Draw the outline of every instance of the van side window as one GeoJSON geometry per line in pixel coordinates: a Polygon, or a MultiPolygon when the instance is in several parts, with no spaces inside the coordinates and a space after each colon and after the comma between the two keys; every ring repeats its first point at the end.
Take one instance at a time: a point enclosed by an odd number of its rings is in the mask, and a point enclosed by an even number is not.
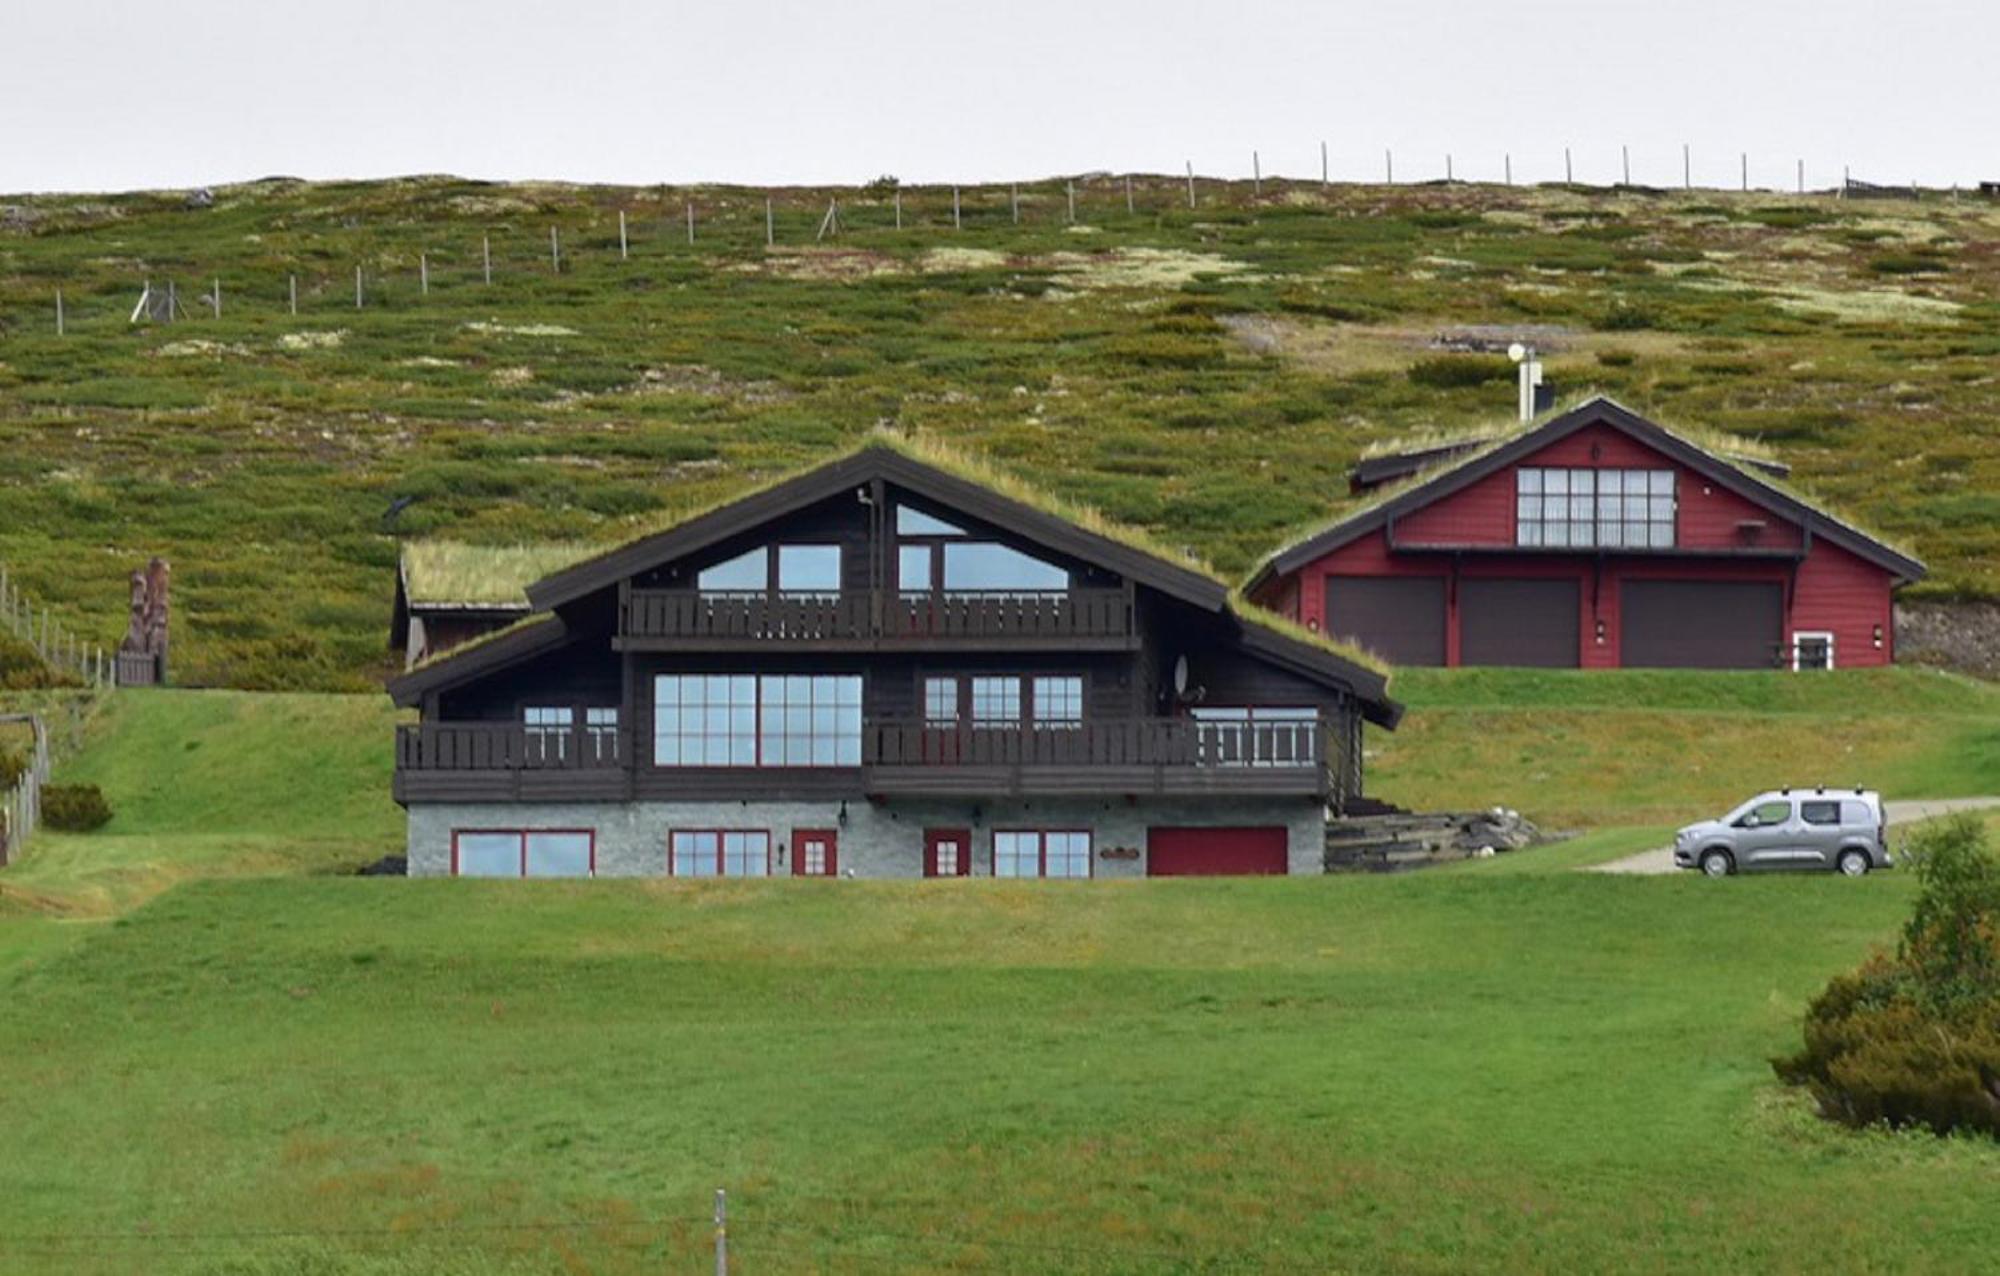
{"type": "Polygon", "coordinates": [[[1738,827],[1765,827],[1785,823],[1791,816],[1791,803],[1780,799],[1760,804],[1736,822],[1738,827]]]}
{"type": "Polygon", "coordinates": [[[1836,801],[1806,801],[1801,804],[1801,817],[1806,824],[1832,826],[1840,823],[1840,803],[1836,801]]]}
{"type": "Polygon", "coordinates": [[[1875,823],[1867,804],[1859,801],[1850,800],[1842,802],[1843,812],[1842,824],[1858,827],[1869,826],[1875,823]]]}

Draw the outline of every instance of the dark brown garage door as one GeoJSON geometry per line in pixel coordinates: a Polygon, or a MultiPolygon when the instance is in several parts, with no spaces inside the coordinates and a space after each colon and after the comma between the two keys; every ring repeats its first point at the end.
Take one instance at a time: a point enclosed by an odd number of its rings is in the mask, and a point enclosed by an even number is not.
{"type": "Polygon", "coordinates": [[[1330,634],[1362,646],[1396,664],[1442,666],[1445,659],[1445,594],[1443,577],[1364,577],[1328,576],[1326,583],[1326,628],[1330,634]]]}
{"type": "Polygon", "coordinates": [[[1579,663],[1579,584],[1573,580],[1504,579],[1462,579],[1459,584],[1460,660],[1463,665],[1534,667],[1576,667],[1579,663]]]}
{"type": "Polygon", "coordinates": [[[1782,626],[1782,587],[1777,583],[1677,581],[1625,581],[1621,587],[1621,664],[1630,667],[1767,668],[1775,665],[1782,626]]]}
{"type": "Polygon", "coordinates": [[[1287,870],[1288,830],[1282,826],[1223,828],[1151,827],[1147,834],[1147,874],[1151,876],[1214,875],[1261,875],[1284,874],[1287,870]]]}

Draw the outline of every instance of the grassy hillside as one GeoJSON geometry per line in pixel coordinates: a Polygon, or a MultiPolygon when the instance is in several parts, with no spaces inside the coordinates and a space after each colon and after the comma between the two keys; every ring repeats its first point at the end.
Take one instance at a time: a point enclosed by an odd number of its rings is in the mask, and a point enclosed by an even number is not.
{"type": "Polygon", "coordinates": [[[1908,668],[1807,677],[1778,672],[1437,670],[1400,670],[1395,689],[1411,709],[1396,733],[1369,733],[1368,792],[1417,809],[1475,809],[1503,803],[1559,829],[1678,824],[1720,812],[1760,789],[1797,785],[1866,785],[1898,798],[2000,794],[2000,688],[1960,676],[1908,668]]]}
{"type": "Polygon", "coordinates": [[[963,229],[952,230],[948,190],[905,191],[898,232],[889,191],[781,191],[767,249],[762,191],[520,187],[424,179],[366,184],[267,183],[221,191],[213,208],[189,211],[177,195],[0,199],[0,353],[0,554],[78,630],[111,641],[123,627],[124,573],[157,549],[177,566],[176,666],[191,681],[269,687],[365,687],[381,670],[397,533],[493,541],[620,538],[777,468],[812,459],[883,421],[970,445],[1011,470],[1241,571],[1293,527],[1329,514],[1344,498],[1344,469],[1363,448],[1409,432],[1488,422],[1513,400],[1503,364],[1428,348],[1440,331],[1470,324],[1542,325],[1550,377],[1567,389],[1600,388],[1667,421],[1753,434],[1796,469],[1800,484],[1928,557],[1936,592],[2000,594],[2000,445],[1989,401],[2000,332],[2000,209],[1977,200],[1850,204],[1819,196],[1446,187],[1204,186],[1192,211],[1177,181],[1140,180],[1130,215],[1117,182],[1084,181],[1073,227],[1058,183],[1026,187],[1016,226],[1003,188],[967,189],[963,229]],[[143,280],[171,280],[196,317],[170,327],[126,324],[143,280]],[[845,232],[816,246],[812,231],[837,193],[845,232]],[[632,260],[616,254],[617,210],[631,213],[632,260]],[[63,288],[70,332],[53,333],[56,288],[63,288]],[[481,236],[492,240],[495,280],[482,283],[481,236]],[[221,278],[220,319],[196,299],[221,278]],[[287,314],[287,275],[299,277],[301,314],[287,314]],[[697,243],[684,238],[687,199],[697,203],[697,243]],[[405,496],[417,499],[387,528],[383,511],[405,496]],[[550,227],[563,244],[560,274],[549,263],[550,227]],[[363,267],[366,309],[353,303],[355,265],[363,267]]]}

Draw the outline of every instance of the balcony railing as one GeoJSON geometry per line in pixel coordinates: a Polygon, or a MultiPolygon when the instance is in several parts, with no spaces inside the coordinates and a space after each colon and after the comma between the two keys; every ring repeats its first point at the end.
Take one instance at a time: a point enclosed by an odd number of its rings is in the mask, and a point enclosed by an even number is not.
{"type": "Polygon", "coordinates": [[[864,645],[964,640],[1129,640],[1134,632],[1132,597],[1121,589],[1091,589],[1044,593],[912,593],[855,591],[833,594],[704,593],[691,590],[630,589],[621,597],[620,638],[723,645],[795,642],[864,645]]]}
{"type": "Polygon", "coordinates": [[[1150,767],[1201,770],[1262,769],[1317,769],[1324,759],[1323,731],[1317,721],[1243,722],[1206,722],[1183,718],[1146,718],[1115,720],[1092,720],[1069,726],[1027,726],[933,725],[920,722],[871,721],[864,724],[863,765],[874,767],[1150,767]]]}
{"type": "Polygon", "coordinates": [[[622,766],[623,751],[617,728],[580,726],[568,728],[527,727],[517,723],[480,722],[476,723],[428,723],[398,726],[396,738],[396,764],[398,771],[484,772],[616,770],[622,766]]]}

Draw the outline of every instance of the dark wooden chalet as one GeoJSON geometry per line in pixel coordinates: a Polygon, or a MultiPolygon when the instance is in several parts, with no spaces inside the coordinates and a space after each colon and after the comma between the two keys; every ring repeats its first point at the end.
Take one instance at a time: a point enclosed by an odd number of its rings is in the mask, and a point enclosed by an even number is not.
{"type": "Polygon", "coordinates": [[[532,618],[417,668],[390,684],[397,703],[420,708],[421,722],[398,729],[394,790],[410,813],[412,872],[538,872],[1081,876],[1202,871],[1318,871],[1325,818],[1361,794],[1363,721],[1393,727],[1400,713],[1376,668],[1232,599],[1210,575],[997,490],[985,481],[877,444],[674,527],[554,573],[527,587],[532,618]]]}
{"type": "Polygon", "coordinates": [[[1718,454],[1603,397],[1528,429],[1460,451],[1434,447],[1398,474],[1392,458],[1366,472],[1370,482],[1404,476],[1408,484],[1269,557],[1246,587],[1252,598],[1308,627],[1369,648],[1400,665],[1657,666],[1819,669],[1887,664],[1894,659],[1893,591],[1923,574],[1923,564],[1771,482],[1784,467],[1718,454]]]}

